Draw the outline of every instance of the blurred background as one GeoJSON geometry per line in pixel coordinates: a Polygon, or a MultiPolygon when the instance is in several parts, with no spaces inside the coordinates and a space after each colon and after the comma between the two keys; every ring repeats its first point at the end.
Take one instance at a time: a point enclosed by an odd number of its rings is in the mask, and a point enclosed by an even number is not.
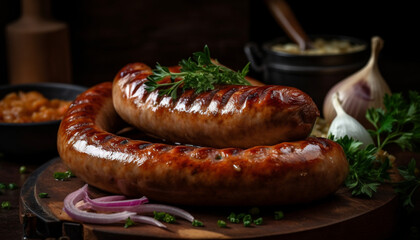
{"type": "MultiPolygon", "coordinates": [[[[236,69],[242,68],[248,61],[244,53],[244,45],[250,41],[260,44],[285,34],[272,17],[263,1],[259,0],[218,0],[208,1],[186,0],[173,1],[157,0],[126,0],[122,1],[104,0],[77,1],[71,0],[51,0],[51,12],[54,19],[66,23],[70,32],[71,73],[71,81],[76,84],[88,86],[105,81],[111,81],[119,69],[129,62],[141,61],[153,66],[157,61],[163,65],[174,65],[181,59],[190,56],[192,52],[201,50],[205,44],[209,45],[212,55],[224,64],[236,69]]],[[[294,0],[288,2],[299,21],[308,34],[328,34],[352,36],[368,41],[376,34],[384,39],[385,45],[380,55],[379,64],[382,74],[394,93],[410,89],[419,89],[420,71],[420,51],[416,37],[420,18],[414,1],[401,1],[397,2],[355,0],[351,1],[312,1],[294,0]]],[[[0,0],[0,9],[0,84],[5,84],[9,82],[5,27],[19,18],[21,1],[16,0],[0,0]]],[[[250,72],[255,77],[261,77],[255,72],[250,72]]]]}

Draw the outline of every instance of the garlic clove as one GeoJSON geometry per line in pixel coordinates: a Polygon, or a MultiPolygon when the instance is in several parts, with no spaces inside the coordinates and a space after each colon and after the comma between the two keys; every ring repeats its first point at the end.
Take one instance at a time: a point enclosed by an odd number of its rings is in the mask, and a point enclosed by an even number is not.
{"type": "Polygon", "coordinates": [[[328,136],[332,134],[336,138],[340,138],[346,136],[350,137],[359,141],[363,143],[363,146],[368,146],[366,145],[374,144],[372,138],[367,130],[354,118],[346,113],[342,107],[339,101],[339,93],[334,93],[332,97],[332,103],[334,108],[336,112],[336,116],[332,122],[328,131],[328,136]]]}
{"type": "Polygon", "coordinates": [[[332,96],[335,92],[339,92],[339,99],[342,103],[341,105],[345,112],[353,117],[366,128],[370,128],[371,126],[365,116],[368,109],[373,108],[383,108],[383,98],[386,93],[391,94],[390,89],[380,72],[377,61],[380,52],[383,46],[383,40],[379,37],[373,37],[372,40],[371,55],[369,61],[362,69],[341,81],[332,87],[325,97],[323,107],[323,116],[327,122],[331,122],[335,118],[336,114],[332,102],[332,96]]]}

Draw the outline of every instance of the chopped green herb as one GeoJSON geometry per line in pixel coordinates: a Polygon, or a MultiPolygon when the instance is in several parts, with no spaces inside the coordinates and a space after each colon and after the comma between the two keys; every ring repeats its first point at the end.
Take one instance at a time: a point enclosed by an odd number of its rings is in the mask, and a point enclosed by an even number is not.
{"type": "Polygon", "coordinates": [[[217,223],[218,226],[222,228],[226,228],[227,226],[226,222],[222,220],[218,220],[217,223]]]}
{"type": "Polygon", "coordinates": [[[64,173],[67,174],[68,178],[71,178],[76,176],[69,170],[64,173]]]}
{"type": "Polygon", "coordinates": [[[239,219],[237,218],[235,213],[232,212],[227,218],[229,221],[229,222],[234,223],[239,223],[239,219]]]}
{"type": "Polygon", "coordinates": [[[2,183],[0,183],[0,189],[6,189],[6,184],[2,183]]]}
{"type": "Polygon", "coordinates": [[[61,181],[68,180],[70,178],[75,176],[71,171],[68,171],[64,172],[54,172],[54,179],[59,180],[63,180],[61,181]]]}
{"type": "Polygon", "coordinates": [[[1,203],[1,207],[4,209],[10,209],[11,207],[11,203],[8,201],[4,201],[1,203]]]}
{"type": "Polygon", "coordinates": [[[192,226],[199,227],[203,227],[204,226],[203,222],[202,222],[198,220],[194,219],[192,222],[192,226]]]}
{"type": "Polygon", "coordinates": [[[42,192],[37,195],[41,198],[47,198],[48,197],[48,193],[42,192]]]}
{"type": "Polygon", "coordinates": [[[154,217],[156,220],[163,221],[167,223],[174,223],[176,220],[177,219],[173,216],[167,213],[163,212],[158,212],[154,211],[154,217]]]}
{"type": "Polygon", "coordinates": [[[134,220],[133,222],[129,216],[125,221],[124,229],[125,228],[127,228],[134,225],[134,220]]]}
{"type": "Polygon", "coordinates": [[[261,225],[263,222],[263,218],[261,217],[258,218],[253,221],[253,223],[256,225],[261,225]]]}
{"type": "Polygon", "coordinates": [[[247,215],[244,213],[240,213],[236,215],[236,217],[238,220],[239,221],[240,221],[247,215]]]}
{"type": "Polygon", "coordinates": [[[252,218],[250,214],[246,214],[248,215],[244,215],[244,217],[242,218],[244,226],[246,227],[250,226],[252,222],[252,218]]]}
{"type": "Polygon", "coordinates": [[[68,175],[63,172],[54,172],[54,179],[59,180],[66,180],[68,177],[68,175]]]}
{"type": "Polygon", "coordinates": [[[195,93],[199,93],[210,90],[213,90],[215,85],[220,84],[228,84],[251,85],[245,78],[245,77],[249,70],[249,63],[240,71],[236,72],[226,67],[214,63],[210,56],[210,51],[207,45],[204,48],[203,52],[197,52],[193,53],[193,57],[186,60],[184,59],[179,62],[181,68],[179,73],[170,72],[168,68],[157,63],[156,67],[153,71],[153,74],[149,76],[146,89],[148,91],[153,91],[159,88],[159,95],[166,95],[170,96],[175,100],[178,96],[178,89],[182,92],[188,89],[194,89],[195,93]],[[167,77],[171,79],[169,83],[159,83],[159,81],[167,77]]]}
{"type": "Polygon", "coordinates": [[[19,171],[20,174],[23,174],[27,172],[27,170],[26,166],[20,166],[19,171]]]}
{"type": "Polygon", "coordinates": [[[153,214],[154,212],[154,217],[155,219],[160,221],[163,220],[164,216],[165,218],[166,213],[164,212],[158,212],[154,211],[153,214]]]}
{"type": "Polygon", "coordinates": [[[275,211],[274,214],[274,219],[276,220],[280,220],[284,218],[284,214],[283,211],[275,211]]]}
{"type": "Polygon", "coordinates": [[[164,222],[169,223],[174,223],[176,220],[177,219],[173,216],[169,214],[166,214],[163,220],[164,222]]]}
{"type": "Polygon", "coordinates": [[[17,189],[18,188],[17,184],[13,183],[9,183],[7,186],[8,189],[13,190],[17,189]]]}

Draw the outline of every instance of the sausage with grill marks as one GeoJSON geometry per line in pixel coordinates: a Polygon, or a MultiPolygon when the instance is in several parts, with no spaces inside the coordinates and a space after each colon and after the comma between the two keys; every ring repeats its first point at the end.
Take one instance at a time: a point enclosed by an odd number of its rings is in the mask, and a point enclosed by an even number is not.
{"type": "Polygon", "coordinates": [[[112,193],[134,196],[144,195],[153,200],[174,204],[199,205],[241,205],[254,206],[305,203],[325,197],[335,192],[343,182],[348,172],[348,164],[342,149],[338,144],[327,139],[310,137],[305,140],[293,142],[284,142],[276,145],[251,147],[247,149],[233,148],[220,149],[208,147],[199,147],[146,142],[141,140],[134,140],[111,133],[121,120],[114,109],[112,99],[112,83],[107,82],[95,86],[83,93],[73,102],[62,121],[58,133],[58,151],[63,162],[80,178],[89,184],[112,193]]]}
{"type": "MultiPolygon", "coordinates": [[[[141,63],[132,63],[121,69],[114,79],[113,88],[113,98],[114,106],[119,115],[127,122],[150,135],[173,142],[221,148],[230,147],[248,148],[259,145],[272,145],[280,142],[301,140],[309,136],[319,114],[318,108],[309,96],[296,88],[281,86],[256,86],[224,85],[216,86],[214,90],[196,94],[191,90],[186,90],[175,101],[169,96],[159,96],[157,90],[150,92],[146,91],[147,77],[152,74],[152,70],[146,65],[141,63]]],[[[176,67],[174,71],[179,71],[176,67]]]]}

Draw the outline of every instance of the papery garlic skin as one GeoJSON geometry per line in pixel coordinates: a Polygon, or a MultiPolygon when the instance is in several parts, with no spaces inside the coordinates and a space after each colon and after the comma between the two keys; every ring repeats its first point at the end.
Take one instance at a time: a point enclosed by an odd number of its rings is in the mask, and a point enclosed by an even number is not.
{"type": "Polygon", "coordinates": [[[354,118],[366,128],[370,128],[370,124],[366,117],[367,110],[371,108],[384,108],[383,99],[385,94],[391,94],[390,89],[380,72],[378,67],[377,60],[380,51],[383,45],[383,40],[379,37],[372,37],[372,49],[371,56],[366,66],[357,72],[346,78],[331,88],[324,100],[323,109],[323,116],[327,122],[331,122],[336,115],[335,111],[332,104],[332,95],[337,92],[338,92],[341,105],[345,112],[354,118]]]}
{"type": "Polygon", "coordinates": [[[350,137],[359,141],[362,142],[364,147],[371,144],[374,144],[373,140],[369,133],[364,126],[359,123],[356,119],[346,113],[343,109],[339,102],[338,98],[339,94],[335,92],[332,97],[332,101],[334,108],[337,113],[336,116],[332,122],[328,131],[328,136],[332,134],[336,138],[340,138],[346,136],[350,137]]]}

